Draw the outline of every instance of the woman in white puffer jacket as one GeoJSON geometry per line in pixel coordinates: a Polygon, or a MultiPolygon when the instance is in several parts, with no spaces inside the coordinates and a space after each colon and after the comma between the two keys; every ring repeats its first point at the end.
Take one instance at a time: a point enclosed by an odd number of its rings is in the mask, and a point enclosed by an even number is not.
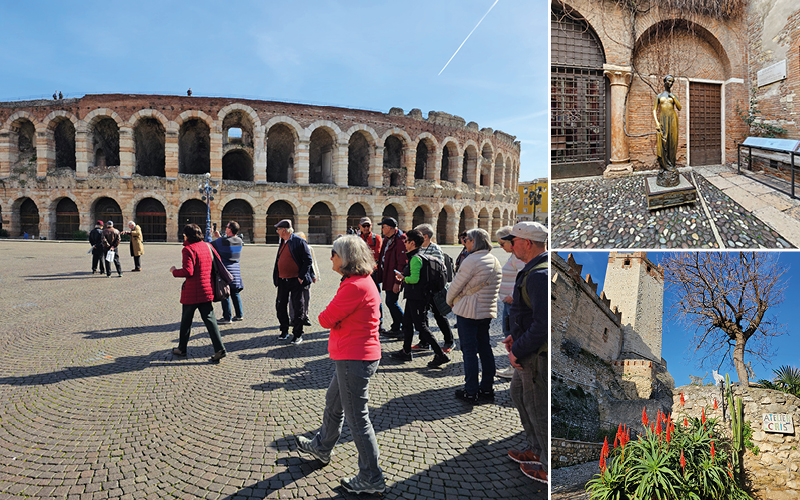
{"type": "Polygon", "coordinates": [[[474,229],[467,232],[465,244],[469,254],[463,261],[448,290],[446,299],[457,318],[458,332],[464,365],[465,379],[465,387],[456,391],[456,397],[470,403],[476,403],[480,400],[494,400],[494,394],[492,386],[496,371],[494,356],[490,345],[489,330],[491,320],[497,317],[497,301],[502,275],[502,267],[497,259],[490,253],[492,248],[489,234],[484,229],[474,229]],[[478,378],[478,356],[482,370],[482,376],[479,385],[478,378]]]}

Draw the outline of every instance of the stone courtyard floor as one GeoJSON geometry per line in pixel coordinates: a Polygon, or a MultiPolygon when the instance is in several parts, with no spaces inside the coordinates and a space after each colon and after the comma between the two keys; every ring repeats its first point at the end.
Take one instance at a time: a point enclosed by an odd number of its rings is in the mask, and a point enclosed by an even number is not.
{"type": "Polygon", "coordinates": [[[551,185],[552,248],[663,248],[686,249],[715,248],[747,249],[760,248],[793,248],[800,245],[800,222],[796,219],[800,211],[800,202],[758,181],[755,174],[738,175],[735,170],[724,166],[698,168],[684,174],[697,188],[701,199],[694,203],[653,211],[648,211],[644,186],[645,176],[641,175],[615,179],[589,178],[571,181],[555,181],[551,185]]]}
{"type": "MultiPolygon", "coordinates": [[[[339,277],[330,270],[329,247],[315,246],[323,281],[312,287],[310,315],[315,326],[308,328],[305,342],[296,346],[279,341],[271,277],[276,247],[245,246],[242,264],[245,321],[221,327],[228,355],[218,366],[207,363],[213,348],[197,315],[186,359],[174,359],[170,352],[178,338],[180,279],[171,278],[168,267],[181,264],[179,244],[146,244],[142,273],[131,273],[132,260],[122,248],[124,277],[91,275],[87,243],[0,241],[0,308],[4,320],[0,324],[0,499],[37,498],[82,499],[196,498],[213,499],[292,498],[353,498],[338,487],[339,480],[357,473],[357,454],[347,427],[328,467],[298,455],[294,435],[311,436],[321,423],[325,392],[334,369],[327,353],[327,333],[315,321],[336,290],[339,277]]],[[[429,352],[404,365],[383,361],[370,386],[370,412],[379,443],[388,489],[383,499],[473,498],[547,499],[547,487],[524,477],[505,452],[524,443],[524,434],[509,398],[509,382],[496,381],[496,403],[471,407],[455,399],[452,393],[464,383],[461,353],[454,349],[451,362],[442,369],[428,369],[429,352]]],[[[502,345],[494,348],[499,369],[509,365],[502,345]]],[[[492,322],[492,345],[501,339],[499,321],[492,322]]],[[[400,348],[400,341],[384,341],[384,354],[400,348]]],[[[446,247],[454,257],[460,248],[446,247]]]]}

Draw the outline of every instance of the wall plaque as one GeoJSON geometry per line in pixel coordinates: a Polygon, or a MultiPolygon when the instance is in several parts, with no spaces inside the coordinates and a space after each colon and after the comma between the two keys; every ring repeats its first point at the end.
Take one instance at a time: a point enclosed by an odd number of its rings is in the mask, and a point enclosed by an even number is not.
{"type": "Polygon", "coordinates": [[[764,413],[762,417],[763,430],[766,432],[777,433],[792,434],[794,433],[792,415],[790,414],[778,414],[764,413]]]}
{"type": "Polygon", "coordinates": [[[765,86],[780,80],[786,79],[787,75],[787,70],[786,59],[765,68],[757,72],[757,83],[758,87],[765,86]]]}

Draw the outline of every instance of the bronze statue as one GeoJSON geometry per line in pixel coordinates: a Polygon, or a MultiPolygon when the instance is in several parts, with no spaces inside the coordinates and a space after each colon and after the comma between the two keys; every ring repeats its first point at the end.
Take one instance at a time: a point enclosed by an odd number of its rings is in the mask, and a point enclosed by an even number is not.
{"type": "Polygon", "coordinates": [[[657,180],[658,186],[670,187],[678,185],[679,181],[676,163],[679,127],[677,111],[681,110],[680,100],[670,91],[676,79],[671,75],[667,75],[664,79],[664,91],[656,96],[653,111],[653,115],[656,123],[657,137],[657,156],[660,169],[657,180]]]}

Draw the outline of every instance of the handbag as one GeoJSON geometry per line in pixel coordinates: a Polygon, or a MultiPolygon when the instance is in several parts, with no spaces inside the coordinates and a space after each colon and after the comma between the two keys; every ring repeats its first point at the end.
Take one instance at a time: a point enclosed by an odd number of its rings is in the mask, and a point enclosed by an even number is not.
{"type": "Polygon", "coordinates": [[[446,300],[447,292],[449,288],[450,283],[447,283],[445,288],[433,294],[432,299],[433,304],[437,309],[442,316],[445,316],[451,312],[452,308],[447,304],[446,300]]]}
{"type": "Polygon", "coordinates": [[[115,251],[113,250],[108,250],[105,259],[109,263],[114,261],[115,255],[115,251]]]}
{"type": "Polygon", "coordinates": [[[213,302],[219,302],[223,300],[227,300],[230,296],[230,284],[234,279],[230,272],[225,267],[217,255],[213,251],[210,245],[207,244],[212,257],[212,267],[211,274],[212,288],[214,292],[213,302]]]}

